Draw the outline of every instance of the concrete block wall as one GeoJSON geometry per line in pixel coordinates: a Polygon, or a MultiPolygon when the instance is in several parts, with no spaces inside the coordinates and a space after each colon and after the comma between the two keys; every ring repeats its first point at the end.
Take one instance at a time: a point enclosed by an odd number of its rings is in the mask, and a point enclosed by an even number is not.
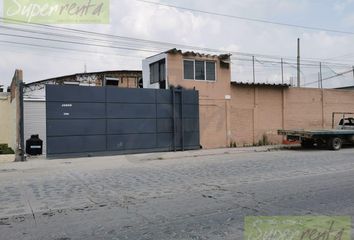
{"type": "Polygon", "coordinates": [[[20,157],[21,135],[21,127],[20,129],[21,121],[21,109],[20,92],[23,76],[22,70],[17,69],[13,77],[10,87],[11,91],[10,94],[6,93],[2,93],[0,96],[0,143],[8,144],[16,153],[16,156],[20,156],[15,160],[22,160],[22,154],[20,157]]]}
{"type": "Polygon", "coordinates": [[[220,68],[220,59],[215,56],[184,56],[181,54],[167,54],[167,81],[170,87],[173,86],[180,86],[187,89],[195,89],[199,91],[200,113],[200,142],[203,148],[219,148],[229,146],[229,137],[228,126],[230,117],[229,108],[229,100],[225,99],[230,95],[230,86],[231,76],[229,68],[220,68]],[[183,59],[193,59],[200,60],[215,61],[216,65],[216,81],[206,81],[184,80],[183,71],[183,59]]]}
{"type": "MultiPolygon", "coordinates": [[[[231,92],[231,102],[230,113],[231,117],[230,122],[230,141],[236,142],[238,146],[251,145],[258,143],[265,135],[269,143],[282,143],[282,137],[277,135],[277,129],[323,129],[332,127],[332,112],[354,112],[354,91],[342,90],[298,88],[279,88],[263,87],[241,86],[233,86],[231,92]]],[[[340,116],[337,116],[335,124],[340,120],[340,116]]]]}
{"type": "Polygon", "coordinates": [[[285,124],[284,128],[290,129],[295,128],[313,129],[320,128],[324,128],[323,124],[322,93],[324,91],[317,89],[295,88],[284,89],[285,99],[284,98],[285,117],[285,124]]]}
{"type": "Polygon", "coordinates": [[[272,88],[259,88],[243,86],[232,86],[231,97],[231,120],[230,129],[231,133],[230,140],[232,142],[236,142],[237,146],[241,146],[252,145],[262,140],[264,135],[267,136],[267,140],[270,142],[279,142],[279,137],[277,134],[277,130],[283,127],[282,115],[283,117],[282,98],[283,98],[282,91],[272,88]]]}
{"type": "Polygon", "coordinates": [[[8,144],[14,151],[16,147],[16,108],[17,104],[16,102],[16,98],[14,98],[11,102],[11,95],[6,93],[1,93],[0,96],[0,144],[8,144]]]}
{"type": "MultiPolygon", "coordinates": [[[[332,112],[354,112],[354,90],[326,90],[324,93],[324,106],[325,126],[326,128],[331,127],[332,127],[332,112]]],[[[337,124],[342,116],[336,116],[335,123],[337,124]]]]}
{"type": "Polygon", "coordinates": [[[227,107],[224,100],[204,100],[200,99],[200,105],[199,109],[200,113],[200,142],[203,148],[220,148],[224,147],[228,145],[227,128],[227,107]]]}
{"type": "MultiPolygon", "coordinates": [[[[197,54],[168,53],[154,57],[166,58],[166,78],[169,86],[180,86],[187,89],[195,89],[199,91],[200,111],[200,141],[203,148],[212,148],[227,147],[234,143],[238,146],[252,145],[257,144],[265,138],[268,143],[282,143],[283,137],[277,135],[277,130],[298,128],[305,129],[315,129],[330,128],[332,124],[332,112],[354,112],[354,90],[330,90],[303,88],[285,88],[281,86],[264,85],[260,86],[241,84],[231,85],[231,69],[220,67],[220,59],[216,56],[197,54]],[[183,72],[183,59],[216,61],[216,81],[196,81],[184,79],[183,72]]],[[[157,59],[147,59],[152,61],[157,59]]],[[[147,61],[144,66],[148,66],[147,61]]]]}

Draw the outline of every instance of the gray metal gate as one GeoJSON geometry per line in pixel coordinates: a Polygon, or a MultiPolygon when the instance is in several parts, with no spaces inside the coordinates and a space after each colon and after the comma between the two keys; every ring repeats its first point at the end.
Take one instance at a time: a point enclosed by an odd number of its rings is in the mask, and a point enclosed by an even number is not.
{"type": "Polygon", "coordinates": [[[198,92],[194,90],[188,90],[174,89],[170,90],[140,89],[129,89],[110,87],[91,87],[46,85],[47,156],[79,156],[129,153],[196,149],[200,148],[199,137],[199,107],[198,92]]]}

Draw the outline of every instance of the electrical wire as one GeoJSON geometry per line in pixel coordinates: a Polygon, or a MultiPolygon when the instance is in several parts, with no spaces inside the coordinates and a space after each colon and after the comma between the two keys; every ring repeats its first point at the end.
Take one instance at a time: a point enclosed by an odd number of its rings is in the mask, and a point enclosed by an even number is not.
{"type": "Polygon", "coordinates": [[[327,28],[310,26],[295,24],[280,22],[263,19],[256,18],[252,18],[239,16],[227,14],[208,11],[198,9],[194,9],[175,5],[156,2],[144,0],[136,0],[136,1],[155,5],[164,6],[172,8],[178,9],[195,12],[211,15],[230,18],[235,19],[246,21],[262,23],[276,25],[278,25],[286,27],[299,28],[309,30],[319,31],[323,31],[335,33],[344,34],[354,35],[354,32],[332,29],[327,28]]]}
{"type": "Polygon", "coordinates": [[[341,73],[339,73],[335,75],[330,77],[324,78],[321,80],[319,80],[307,83],[302,86],[307,86],[312,84],[317,83],[320,81],[327,81],[336,77],[342,76],[346,74],[354,72],[353,71],[352,69],[341,73]]]}
{"type": "MultiPolygon", "coordinates": [[[[0,25],[0,28],[10,31],[29,33],[36,35],[46,35],[47,37],[40,37],[16,34],[8,33],[0,33],[0,35],[11,37],[61,43],[65,44],[91,46],[92,47],[100,47],[112,49],[153,53],[158,53],[167,47],[178,47],[182,46],[187,48],[196,49],[201,49],[204,51],[212,51],[217,52],[221,50],[207,48],[203,48],[186,45],[182,45],[166,42],[153,41],[144,39],[133,38],[87,31],[41,24],[31,23],[25,27],[12,27],[0,25]],[[92,41],[108,43],[108,45],[90,43],[94,42],[92,41]],[[66,39],[84,40],[82,41],[70,41],[66,39]],[[28,26],[36,29],[28,29],[28,26]],[[47,38],[49,36],[58,38],[47,38]],[[61,34],[57,32],[61,30],[61,34]],[[88,43],[84,41],[91,41],[88,43]]],[[[254,60],[245,58],[248,57],[255,56],[255,61],[263,66],[261,67],[274,68],[281,65],[280,56],[247,53],[235,52],[230,52],[243,57],[243,58],[232,56],[231,60],[247,62],[251,62],[254,60]]],[[[28,43],[9,41],[1,40],[2,43],[43,48],[48,48],[69,51],[81,51],[85,53],[98,53],[94,51],[68,48],[62,47],[28,43]]],[[[318,64],[319,62],[311,60],[302,60],[300,66],[303,68],[314,68],[318,69],[318,64]]],[[[323,62],[324,65],[335,67],[347,67],[352,65],[337,63],[323,62]]],[[[288,60],[283,62],[284,67],[289,66],[296,69],[295,62],[289,61],[295,58],[282,58],[288,60]]],[[[328,80],[342,75],[338,74],[324,80],[328,80]]],[[[117,54],[112,54],[129,57],[130,55],[117,54]]],[[[318,81],[308,83],[304,83],[307,85],[318,82],[318,81]]],[[[301,74],[305,80],[305,75],[302,71],[301,74]]],[[[0,17],[0,19],[6,19],[1,17],[0,17]]]]}
{"type": "MultiPolygon", "coordinates": [[[[45,24],[35,23],[28,23],[23,21],[0,17],[3,21],[11,21],[15,23],[26,23],[33,27],[55,30],[63,32],[63,31],[72,33],[89,35],[93,35],[97,36],[110,38],[124,40],[130,42],[134,42],[142,44],[149,44],[154,46],[161,50],[166,51],[168,47],[168,49],[174,48],[178,48],[198,50],[205,52],[210,52],[214,53],[227,54],[229,53],[233,55],[247,56],[251,57],[253,56],[274,59],[278,59],[282,58],[285,60],[296,60],[296,58],[287,56],[288,57],[284,57],[277,55],[270,55],[264,54],[248,53],[232,51],[228,51],[217,49],[200,47],[196,46],[174,43],[166,42],[135,38],[117,35],[108,34],[96,32],[89,31],[63,27],[54,26],[45,24]]],[[[318,61],[312,60],[308,60],[303,57],[302,61],[313,62],[317,63],[320,59],[318,61]]],[[[349,66],[349,64],[334,63],[335,64],[349,66]]],[[[332,64],[333,63],[327,62],[322,63],[332,64]]],[[[158,52],[157,50],[153,52],[158,52]]]]}

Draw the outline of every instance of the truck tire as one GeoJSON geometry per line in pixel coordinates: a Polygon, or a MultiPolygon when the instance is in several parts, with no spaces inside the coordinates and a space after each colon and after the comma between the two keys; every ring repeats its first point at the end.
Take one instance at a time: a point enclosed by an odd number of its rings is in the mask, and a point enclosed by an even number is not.
{"type": "Polygon", "coordinates": [[[342,145],[342,139],[338,137],[333,137],[335,138],[330,138],[328,142],[328,147],[331,151],[332,150],[336,151],[341,149],[342,145]]]}

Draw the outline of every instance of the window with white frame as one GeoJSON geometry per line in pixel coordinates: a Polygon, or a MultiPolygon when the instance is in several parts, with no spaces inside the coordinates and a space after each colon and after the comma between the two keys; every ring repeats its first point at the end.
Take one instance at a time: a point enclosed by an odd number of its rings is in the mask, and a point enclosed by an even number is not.
{"type": "Polygon", "coordinates": [[[198,80],[215,81],[216,79],[216,64],[214,61],[210,61],[192,60],[186,59],[183,61],[184,71],[184,79],[187,80],[198,80]]]}

